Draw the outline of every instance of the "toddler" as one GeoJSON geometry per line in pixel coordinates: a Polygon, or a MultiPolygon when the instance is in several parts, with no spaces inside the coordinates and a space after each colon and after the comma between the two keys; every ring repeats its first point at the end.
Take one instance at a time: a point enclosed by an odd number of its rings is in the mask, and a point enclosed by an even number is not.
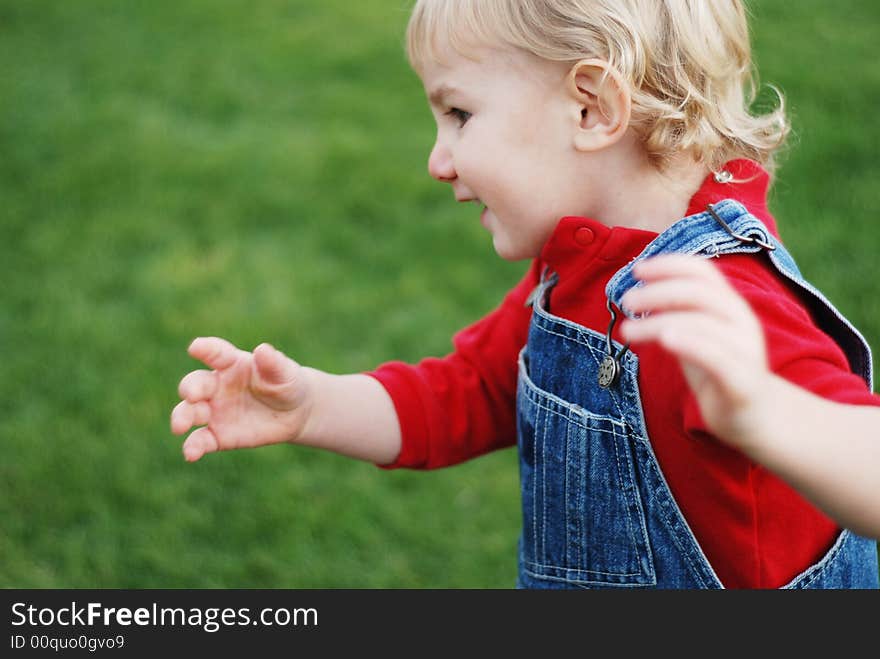
{"type": "Polygon", "coordinates": [[[438,133],[427,166],[432,177],[449,185],[457,201],[478,203],[480,219],[501,258],[533,261],[527,274],[489,315],[454,336],[452,354],[411,365],[392,361],[367,374],[333,375],[300,365],[266,343],[248,353],[219,338],[196,338],[188,352],[211,368],[185,375],[171,419],[173,433],[187,433],[183,453],[192,462],[208,452],[286,442],[321,447],[390,468],[428,469],[448,466],[515,443],[519,449],[523,515],[517,586],[529,588],[632,587],[689,588],[877,588],[877,545],[863,536],[880,532],[878,446],[868,432],[880,419],[871,385],[871,354],[861,335],[803,278],[782,243],[766,199],[774,157],[788,130],[782,107],[764,116],[751,116],[751,59],[744,6],[737,0],[418,0],[406,31],[410,61],[424,84],[438,133]]]}

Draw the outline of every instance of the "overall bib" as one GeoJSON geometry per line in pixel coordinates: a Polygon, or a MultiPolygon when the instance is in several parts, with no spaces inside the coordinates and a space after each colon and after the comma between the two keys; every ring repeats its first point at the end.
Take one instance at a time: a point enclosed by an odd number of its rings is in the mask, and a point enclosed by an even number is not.
{"type": "MultiPolygon", "coordinates": [[[[547,307],[548,293],[557,280],[545,273],[531,299],[533,310],[527,344],[518,356],[517,427],[524,525],[519,542],[518,588],[601,588],[610,587],[723,588],[685,520],[661,472],[647,434],[639,392],[637,356],[607,335],[553,315],[547,307]]],[[[682,219],[654,239],[635,260],[617,272],[607,283],[606,292],[612,319],[624,293],[637,283],[632,274],[633,263],[650,256],[673,252],[710,256],[763,251],[778,271],[796,285],[819,327],[836,341],[846,354],[852,370],[872,388],[871,355],[866,341],[820,292],[804,281],[790,255],[761,222],[736,201],[724,199],[703,213],[682,219]]],[[[877,543],[844,529],[824,557],[792,580],[784,588],[878,588],[877,543]]]]}

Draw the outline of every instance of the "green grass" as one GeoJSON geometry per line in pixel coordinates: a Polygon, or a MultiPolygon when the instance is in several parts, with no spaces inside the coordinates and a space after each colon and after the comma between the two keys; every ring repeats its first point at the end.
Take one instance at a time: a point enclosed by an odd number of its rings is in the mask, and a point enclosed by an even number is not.
{"type": "MultiPolygon", "coordinates": [[[[527,265],[501,262],[472,213],[425,173],[434,130],[419,81],[408,69],[401,45],[409,0],[232,2],[228,0],[24,2],[0,0],[0,352],[0,587],[104,588],[275,587],[511,587],[519,513],[516,456],[507,450],[452,469],[429,473],[391,472],[317,451],[287,446],[212,456],[194,465],[185,464],[167,423],[180,377],[197,365],[184,352],[193,336],[216,333],[248,348],[266,339],[308,365],[336,372],[364,371],[383,361],[447,353],[452,333],[492,308],[527,265]]],[[[880,291],[876,282],[878,145],[880,6],[872,1],[753,2],[755,47],[763,81],[777,83],[786,94],[797,132],[774,187],[773,206],[788,244],[805,272],[875,343],[880,339],[880,291]]]]}

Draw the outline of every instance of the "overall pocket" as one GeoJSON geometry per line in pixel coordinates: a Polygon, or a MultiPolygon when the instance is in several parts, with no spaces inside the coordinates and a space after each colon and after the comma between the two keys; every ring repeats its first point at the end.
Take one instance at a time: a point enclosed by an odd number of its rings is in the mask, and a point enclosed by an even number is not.
{"type": "Polygon", "coordinates": [[[630,434],[622,421],[593,414],[537,387],[529,378],[526,357],[520,354],[517,395],[517,419],[523,513],[522,557],[524,570],[533,577],[587,586],[629,586],[652,585],[656,583],[643,509],[635,478],[630,434]]]}

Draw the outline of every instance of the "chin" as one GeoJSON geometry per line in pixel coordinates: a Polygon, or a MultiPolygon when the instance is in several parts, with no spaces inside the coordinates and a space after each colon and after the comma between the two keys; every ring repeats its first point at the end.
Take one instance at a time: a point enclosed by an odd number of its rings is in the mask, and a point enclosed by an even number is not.
{"type": "Polygon", "coordinates": [[[521,247],[517,248],[516,246],[510,244],[502,239],[494,238],[493,241],[493,246],[497,254],[503,259],[509,261],[518,261],[533,258],[536,256],[529,253],[521,247]]]}

